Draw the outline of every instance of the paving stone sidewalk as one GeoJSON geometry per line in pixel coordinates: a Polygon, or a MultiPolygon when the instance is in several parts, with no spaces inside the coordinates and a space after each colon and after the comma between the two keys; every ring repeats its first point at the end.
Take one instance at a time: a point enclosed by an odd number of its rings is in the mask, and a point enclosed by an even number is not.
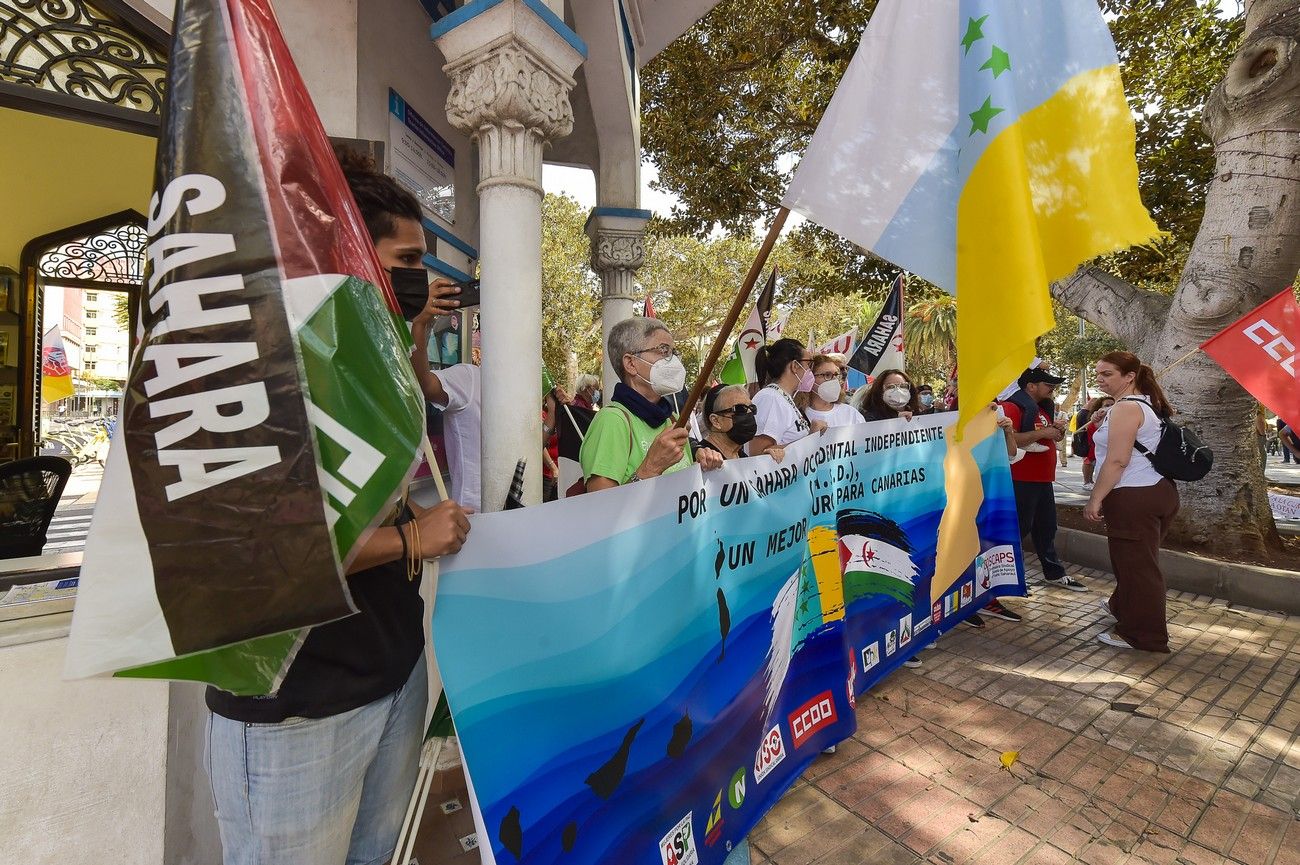
{"type": "Polygon", "coordinates": [[[897,672],[858,701],[858,733],[833,755],[820,758],[751,835],[754,862],[780,865],[894,863],[1049,865],[1056,863],[1240,863],[1244,865],[1300,865],[1300,618],[1236,607],[1203,596],[1169,593],[1172,655],[1113,650],[1094,639],[1111,622],[1097,603],[1110,592],[1114,578],[1099,572],[1074,569],[1092,590],[1084,594],[1038,585],[1030,598],[1006,602],[1025,616],[1021,624],[987,618],[984,631],[961,626],[923,654],[924,667],[897,672]],[[1001,766],[1000,755],[1020,751],[1009,772],[1001,766]]]}

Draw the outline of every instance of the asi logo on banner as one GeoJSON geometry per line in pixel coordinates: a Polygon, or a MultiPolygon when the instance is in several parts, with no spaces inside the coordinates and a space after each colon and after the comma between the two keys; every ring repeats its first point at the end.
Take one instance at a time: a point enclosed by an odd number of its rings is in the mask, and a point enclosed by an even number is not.
{"type": "Polygon", "coordinates": [[[662,865],[697,865],[699,857],[692,829],[693,812],[689,812],[677,825],[662,838],[659,844],[662,865]]]}
{"type": "Polygon", "coordinates": [[[773,769],[785,759],[786,753],[778,724],[773,726],[765,736],[756,757],[754,767],[754,774],[756,783],[761,783],[773,769]]]}
{"type": "Polygon", "coordinates": [[[835,722],[837,718],[832,692],[826,691],[814,697],[789,716],[789,720],[794,748],[798,749],[818,731],[835,722]]]}

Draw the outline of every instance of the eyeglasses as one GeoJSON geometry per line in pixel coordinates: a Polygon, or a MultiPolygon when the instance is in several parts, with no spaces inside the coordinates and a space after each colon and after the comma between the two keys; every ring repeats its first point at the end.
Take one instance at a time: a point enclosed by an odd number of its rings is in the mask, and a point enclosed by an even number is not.
{"type": "Polygon", "coordinates": [[[756,414],[757,410],[756,406],[752,404],[737,404],[728,409],[713,411],[711,414],[734,417],[738,415],[751,415],[756,414]]]}
{"type": "Polygon", "coordinates": [[[846,379],[847,377],[846,373],[834,372],[828,372],[824,373],[817,373],[814,377],[816,381],[823,382],[829,381],[837,378],[842,379],[846,379]]]}
{"type": "Polygon", "coordinates": [[[680,357],[680,352],[674,350],[673,346],[667,343],[656,346],[629,353],[634,355],[638,355],[650,353],[657,354],[662,360],[673,356],[680,357]]]}

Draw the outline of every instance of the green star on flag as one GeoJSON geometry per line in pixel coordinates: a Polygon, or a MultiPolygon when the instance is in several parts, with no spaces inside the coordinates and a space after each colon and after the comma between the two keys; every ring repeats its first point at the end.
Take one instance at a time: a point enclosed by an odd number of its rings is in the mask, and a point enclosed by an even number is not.
{"type": "Polygon", "coordinates": [[[994,44],[990,59],[979,70],[989,70],[993,72],[995,79],[1003,73],[1011,68],[1009,53],[994,44]]]}
{"type": "Polygon", "coordinates": [[[965,50],[965,54],[968,54],[974,43],[983,38],[982,26],[989,16],[987,14],[977,19],[973,18],[969,19],[967,31],[961,42],[965,50]]]}
{"type": "Polygon", "coordinates": [[[987,134],[990,121],[997,115],[1003,112],[1005,109],[993,107],[991,103],[991,97],[988,97],[978,110],[970,114],[972,121],[972,127],[969,135],[973,135],[977,131],[987,134]]]}

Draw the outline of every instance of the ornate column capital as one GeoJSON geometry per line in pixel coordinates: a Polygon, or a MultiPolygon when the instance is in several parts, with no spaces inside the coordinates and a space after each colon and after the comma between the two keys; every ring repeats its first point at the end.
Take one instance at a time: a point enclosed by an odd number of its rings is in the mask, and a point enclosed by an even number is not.
{"type": "Polygon", "coordinates": [[[451,88],[446,104],[449,121],[473,137],[486,127],[516,124],[530,131],[543,141],[566,136],[572,131],[574,119],[569,94],[574,85],[572,78],[559,72],[518,38],[510,38],[505,42],[470,56],[458,64],[448,64],[446,70],[451,78],[451,88]]]}
{"type": "Polygon", "coordinates": [[[597,206],[587,220],[586,230],[591,242],[591,265],[593,270],[602,276],[605,299],[636,299],[634,280],[635,272],[644,262],[644,237],[645,227],[651,215],[649,211],[597,206]]]}
{"type": "Polygon", "coordinates": [[[573,130],[574,118],[569,95],[575,84],[572,75],[585,56],[585,45],[553,14],[548,19],[520,0],[506,0],[459,19],[448,15],[449,26],[434,25],[434,40],[448,62],[444,67],[452,85],[445,105],[449,121],[476,142],[479,148],[480,191],[495,184],[520,185],[541,193],[542,146],[548,141],[568,135],[573,130]]]}
{"type": "Polygon", "coordinates": [[[644,262],[644,231],[633,231],[606,229],[594,232],[591,238],[592,255],[591,260],[593,270],[599,273],[615,269],[637,270],[644,262]]]}

